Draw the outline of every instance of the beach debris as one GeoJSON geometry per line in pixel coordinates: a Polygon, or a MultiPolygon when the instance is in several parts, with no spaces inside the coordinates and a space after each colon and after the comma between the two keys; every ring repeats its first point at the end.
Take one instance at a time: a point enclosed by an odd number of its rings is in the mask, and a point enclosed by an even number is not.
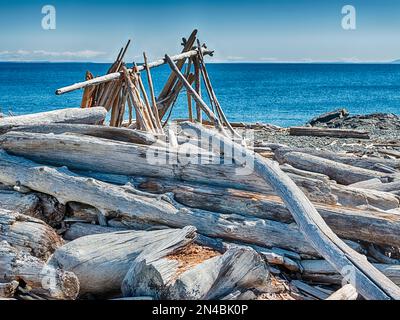
{"type": "Polygon", "coordinates": [[[290,127],[289,130],[290,135],[297,136],[313,136],[326,137],[347,138],[366,139],[370,139],[368,132],[360,130],[342,129],[319,128],[313,127],[290,127]]]}
{"type": "Polygon", "coordinates": [[[380,118],[384,123],[383,128],[395,128],[396,116],[351,116],[343,109],[317,117],[311,121],[315,127],[301,127],[308,132],[303,136],[292,135],[290,129],[263,123],[230,123],[220,105],[204,60],[212,51],[198,41],[196,29],[183,43],[182,53],[151,62],[144,52],[144,64],[127,66],[124,62],[129,42],[123,47],[106,75],[97,77],[87,71],[85,81],[57,90],[58,95],[83,88],[81,107],[31,115],[0,118],[0,264],[0,297],[25,300],[98,298],[130,300],[143,299],[303,299],[400,299],[400,294],[400,161],[397,154],[395,133],[377,127],[380,118]],[[161,65],[169,65],[171,72],[160,93],[156,94],[151,69],[161,65]],[[171,119],[171,112],[177,97],[185,92],[187,100],[187,119],[171,119]],[[240,135],[251,129],[255,136],[254,147],[240,135]],[[379,129],[390,135],[390,140],[379,137],[379,129]],[[147,86],[141,78],[141,72],[146,72],[147,86]],[[254,165],[250,171],[243,171],[249,164],[254,165]],[[367,131],[369,140],[362,139],[367,131]]]}

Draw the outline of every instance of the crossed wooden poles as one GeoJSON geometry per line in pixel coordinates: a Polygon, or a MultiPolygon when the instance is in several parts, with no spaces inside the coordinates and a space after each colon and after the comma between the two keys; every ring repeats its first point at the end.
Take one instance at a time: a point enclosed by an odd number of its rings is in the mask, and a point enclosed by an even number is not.
{"type": "Polygon", "coordinates": [[[111,112],[110,126],[117,127],[126,126],[137,129],[158,134],[164,134],[163,127],[168,120],[173,107],[182,89],[186,89],[187,95],[188,117],[189,121],[202,123],[204,114],[224,135],[230,134],[236,137],[240,137],[229,122],[223,111],[212,86],[204,59],[204,55],[212,55],[213,51],[209,50],[196,38],[198,30],[194,30],[187,40],[183,38],[183,49],[181,53],[171,57],[167,55],[162,59],[149,63],[146,54],[143,52],[144,64],[138,66],[134,64],[132,68],[128,69],[123,60],[130,44],[130,40],[120,51],[116,60],[109,69],[105,76],[95,77],[88,71],[86,75],[86,81],[74,84],[57,90],[55,94],[59,95],[79,89],[84,89],[81,105],[82,109],[98,106],[102,106],[111,112]],[[157,98],[155,95],[153,81],[150,69],[167,63],[171,69],[171,74],[157,98]],[[141,71],[146,72],[148,90],[147,92],[141,77],[141,71]],[[210,106],[202,99],[202,85],[206,90],[210,106]],[[127,123],[123,122],[127,107],[129,117],[127,123]],[[162,120],[167,114],[167,118],[163,125],[162,120]],[[195,111],[192,103],[193,99],[195,103],[195,111]]]}

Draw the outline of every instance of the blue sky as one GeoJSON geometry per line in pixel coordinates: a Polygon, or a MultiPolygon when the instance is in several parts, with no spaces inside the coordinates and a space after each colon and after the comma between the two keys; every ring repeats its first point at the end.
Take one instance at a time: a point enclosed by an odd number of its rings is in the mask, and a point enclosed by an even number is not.
{"type": "Polygon", "coordinates": [[[199,38],[216,51],[215,57],[209,61],[229,61],[236,62],[249,61],[264,62],[287,61],[330,61],[379,62],[400,59],[400,0],[350,0],[346,1],[328,0],[311,1],[307,0],[290,0],[270,1],[264,0],[228,1],[222,0],[172,1],[146,0],[82,1],[32,0],[0,1],[0,60],[9,60],[92,61],[96,62],[111,61],[116,55],[120,47],[130,38],[134,41],[128,53],[129,59],[140,61],[141,53],[145,50],[150,58],[158,58],[167,53],[173,54],[180,51],[180,38],[186,36],[196,27],[199,31],[199,38]],[[342,7],[349,4],[357,9],[357,30],[345,30],[341,27],[342,7]],[[43,30],[41,26],[42,15],[41,8],[48,3],[56,8],[57,30],[43,30]]]}

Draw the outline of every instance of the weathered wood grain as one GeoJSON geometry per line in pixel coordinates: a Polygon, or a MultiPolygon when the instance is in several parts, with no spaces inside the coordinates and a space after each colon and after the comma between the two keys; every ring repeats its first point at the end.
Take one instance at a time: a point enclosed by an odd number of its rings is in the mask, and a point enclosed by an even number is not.
{"type": "Polygon", "coordinates": [[[186,227],[182,229],[169,229],[157,231],[122,231],[110,233],[99,234],[82,237],[70,242],[57,250],[54,254],[49,263],[62,269],[74,272],[78,278],[80,283],[80,294],[89,293],[107,296],[120,292],[122,281],[135,260],[154,259],[170,254],[194,240],[195,234],[195,228],[191,227],[186,227]]]}
{"type": "Polygon", "coordinates": [[[14,281],[22,281],[31,288],[33,293],[54,299],[74,299],[78,296],[79,290],[79,279],[71,272],[65,271],[46,264],[43,260],[37,258],[25,252],[16,250],[5,241],[0,241],[0,268],[1,280],[9,282],[14,281]]]}
{"type": "Polygon", "coordinates": [[[25,115],[0,118],[0,134],[10,130],[14,127],[18,126],[39,124],[62,123],[99,124],[103,123],[107,112],[103,107],[97,107],[93,108],[77,108],[63,109],[52,111],[25,115]]]}
{"type": "MultiPolygon", "coordinates": [[[[253,161],[254,168],[257,173],[262,176],[264,180],[272,186],[288,207],[303,234],[325,259],[331,263],[338,272],[344,273],[346,268],[352,267],[354,271],[354,285],[359,293],[368,299],[400,299],[400,288],[398,287],[368,262],[365,257],[353,250],[341,240],[337,236],[328,226],[317,211],[310,202],[287,175],[281,170],[277,164],[256,154],[251,154],[250,151],[215,132],[204,128],[200,125],[187,122],[181,125],[183,129],[188,128],[201,134],[201,139],[212,139],[213,143],[221,145],[223,151],[227,147],[231,148],[233,154],[240,155],[247,154],[251,160],[246,159],[246,162],[241,161],[242,164],[249,164],[248,161],[253,161]]],[[[240,161],[236,155],[235,159],[240,161]]]]}
{"type": "Polygon", "coordinates": [[[20,126],[12,128],[12,131],[40,133],[52,133],[56,134],[73,133],[107,139],[118,141],[134,143],[147,145],[151,145],[157,142],[157,137],[151,133],[129,129],[96,125],[78,124],[50,124],[30,125],[20,126]]]}
{"type": "Polygon", "coordinates": [[[63,244],[63,241],[59,235],[50,227],[40,220],[16,212],[0,209],[0,241],[6,241],[11,245],[19,250],[26,252],[45,261],[57,248],[63,244]]]}
{"type": "Polygon", "coordinates": [[[326,137],[345,138],[366,139],[370,139],[370,134],[366,131],[361,130],[343,129],[321,128],[313,127],[289,127],[289,134],[293,136],[309,136],[326,137]]]}

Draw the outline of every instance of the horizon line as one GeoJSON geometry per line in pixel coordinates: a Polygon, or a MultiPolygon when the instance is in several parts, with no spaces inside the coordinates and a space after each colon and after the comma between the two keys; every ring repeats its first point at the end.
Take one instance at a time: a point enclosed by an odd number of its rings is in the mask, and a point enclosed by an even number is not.
{"type": "MultiPolygon", "coordinates": [[[[207,61],[206,64],[400,64],[400,60],[386,61],[301,61],[303,60],[295,61],[240,61],[236,61],[222,60],[220,61],[207,61]]],[[[0,60],[0,63],[46,63],[50,64],[55,63],[78,63],[101,64],[111,64],[115,61],[78,61],[62,60],[58,61],[40,60],[0,60]]],[[[145,63],[143,62],[137,62],[140,65],[145,63]]]]}

